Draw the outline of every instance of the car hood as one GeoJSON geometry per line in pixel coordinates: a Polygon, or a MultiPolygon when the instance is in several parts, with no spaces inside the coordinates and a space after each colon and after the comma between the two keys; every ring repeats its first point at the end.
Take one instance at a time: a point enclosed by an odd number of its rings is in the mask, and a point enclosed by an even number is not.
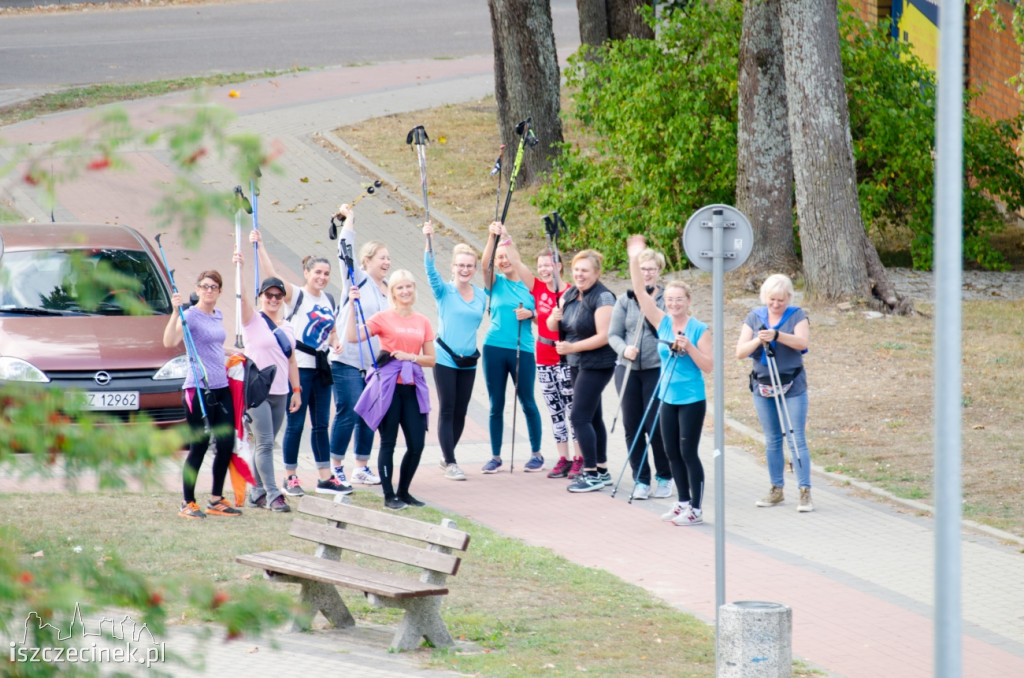
{"type": "Polygon", "coordinates": [[[0,355],[20,358],[45,371],[78,371],[102,369],[108,370],[159,368],[167,361],[184,352],[180,347],[164,348],[161,338],[168,319],[165,315],[141,316],[17,317],[0,315],[0,355]]]}

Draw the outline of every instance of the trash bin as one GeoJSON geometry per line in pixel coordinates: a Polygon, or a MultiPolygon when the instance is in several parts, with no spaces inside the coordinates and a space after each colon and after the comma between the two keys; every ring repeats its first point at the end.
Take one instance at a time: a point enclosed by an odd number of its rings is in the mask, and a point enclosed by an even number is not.
{"type": "Polygon", "coordinates": [[[719,612],[717,678],[790,678],[792,670],[791,646],[792,608],[778,603],[758,601],[738,601],[722,605],[719,612]]]}

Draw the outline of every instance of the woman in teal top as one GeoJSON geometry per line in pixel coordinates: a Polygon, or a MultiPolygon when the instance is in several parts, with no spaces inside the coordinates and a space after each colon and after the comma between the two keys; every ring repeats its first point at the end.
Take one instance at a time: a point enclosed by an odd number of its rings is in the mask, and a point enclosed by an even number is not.
{"type": "Polygon", "coordinates": [[[702,523],[702,499],[704,484],[704,469],[697,453],[706,411],[705,385],[702,372],[709,373],[713,368],[713,348],[707,325],[690,316],[691,291],[684,282],[676,280],[666,284],[664,294],[665,311],[661,310],[646,290],[637,257],[646,247],[643,236],[635,235],[628,238],[627,251],[629,255],[631,280],[636,298],[647,320],[658,329],[662,376],[659,393],[662,403],[659,415],[660,430],[678,493],[678,502],[662,519],[678,525],[694,525],[702,523]]]}
{"type": "Polygon", "coordinates": [[[437,434],[444,458],[445,477],[452,480],[465,480],[466,476],[457,465],[454,450],[462,434],[476,374],[476,362],[480,355],[476,345],[478,328],[482,320],[486,304],[486,291],[472,284],[478,262],[476,254],[467,244],[457,244],[453,251],[451,269],[453,279],[449,283],[444,281],[435,266],[434,256],[429,246],[433,230],[432,223],[428,221],[423,225],[423,232],[427,239],[424,262],[429,283],[437,304],[439,329],[435,342],[436,363],[433,370],[439,405],[437,434]]]}
{"type": "Polygon", "coordinates": [[[491,235],[483,254],[484,261],[489,261],[497,242],[495,260],[497,271],[485,271],[485,280],[490,298],[490,327],[485,337],[483,349],[483,370],[490,401],[489,430],[493,457],[484,464],[483,473],[496,473],[502,465],[501,450],[504,425],[503,419],[506,386],[509,376],[517,386],[518,396],[526,420],[533,457],[525,465],[526,470],[539,472],[543,467],[543,458],[540,453],[541,429],[540,415],[534,399],[534,387],[536,367],[534,352],[534,338],[530,322],[535,316],[535,302],[531,291],[520,279],[510,253],[513,243],[500,222],[493,222],[490,226],[491,235]]]}

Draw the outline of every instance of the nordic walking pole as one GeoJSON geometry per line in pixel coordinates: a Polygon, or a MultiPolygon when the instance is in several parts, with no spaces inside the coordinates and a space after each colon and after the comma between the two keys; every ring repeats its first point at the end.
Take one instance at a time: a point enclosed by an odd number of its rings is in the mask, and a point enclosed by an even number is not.
{"type": "MultiPolygon", "coordinates": [[[[202,383],[205,392],[209,393],[209,387],[205,369],[195,348],[184,312],[179,305],[177,310],[183,327],[183,336],[187,355],[194,381],[198,389],[202,383]],[[200,379],[199,368],[204,371],[200,379]]],[[[179,294],[174,277],[174,271],[168,268],[167,260],[160,239],[162,234],[157,234],[155,237],[164,266],[167,271],[173,294],[179,294]]],[[[205,405],[205,393],[200,393],[199,402],[205,431],[210,434],[210,427],[205,405]]]]}
{"type": "MultiPolygon", "coordinates": [[[[611,494],[613,498],[616,494],[627,465],[628,465],[640,436],[645,429],[645,425],[651,409],[656,401],[658,401],[662,383],[667,374],[670,380],[675,367],[676,354],[674,353],[669,357],[670,365],[666,365],[666,369],[663,369],[651,398],[648,403],[641,421],[628,450],[626,460],[624,464],[611,494]]],[[[652,429],[656,428],[660,415],[660,406],[654,417],[652,429]]],[[[644,451],[645,459],[647,446],[651,441],[651,436],[648,436],[644,451]]],[[[632,492],[628,501],[632,503],[632,492]]]]}
{"type": "MultiPolygon", "coordinates": [[[[425,128],[421,124],[411,130],[407,135],[406,143],[414,145],[417,154],[419,171],[420,174],[424,208],[424,222],[430,221],[429,214],[427,181],[426,158],[426,145],[429,141],[425,128]]],[[[428,234],[427,239],[427,245],[428,251],[432,253],[432,239],[428,234]]]]}
{"type": "MultiPolygon", "coordinates": [[[[242,332],[242,305],[241,290],[242,264],[238,261],[236,268],[235,284],[236,288],[235,301],[235,323],[236,327],[235,348],[244,349],[244,342],[242,332]]],[[[235,252],[241,252],[241,223],[243,210],[252,213],[251,205],[245,196],[241,186],[236,186],[235,191],[236,200],[235,225],[235,252]]]]}
{"type": "Polygon", "coordinates": [[[501,202],[501,182],[502,160],[505,147],[503,143],[500,147],[499,154],[494,164],[491,174],[492,176],[497,175],[496,201],[495,210],[495,215],[494,220],[498,222],[501,202]]]}
{"type": "MultiPolygon", "coordinates": [[[[621,409],[626,388],[630,374],[635,363],[635,359],[629,361],[626,367],[622,383],[619,392],[619,397],[612,424],[609,432],[613,433],[621,409]]],[[[634,332],[634,341],[632,345],[634,348],[638,348],[640,341],[640,332],[644,316],[641,310],[634,332]]]]}
{"type": "MultiPolygon", "coordinates": [[[[253,230],[259,231],[258,218],[258,202],[259,190],[256,184],[256,177],[250,178],[250,189],[252,212],[252,218],[253,230]]],[[[254,248],[254,290],[255,298],[258,300],[260,284],[258,247],[259,243],[258,240],[253,242],[254,248]]],[[[262,176],[258,168],[256,176],[262,176]]]]}
{"type": "MultiPolygon", "coordinates": [[[[513,412],[512,433],[512,440],[510,456],[510,473],[514,472],[514,456],[515,440],[516,418],[518,399],[518,395],[520,360],[521,335],[522,321],[516,315],[517,323],[517,337],[516,352],[514,390],[513,412]]],[[[523,309],[523,303],[520,303],[518,308],[523,309]]]]}
{"type": "MultiPolygon", "coordinates": [[[[340,214],[340,206],[339,211],[334,215],[331,218],[328,234],[330,240],[337,240],[339,221],[342,226],[346,218],[344,215],[340,214]]],[[[355,198],[348,206],[352,207],[356,205],[364,198],[373,195],[377,190],[383,186],[381,180],[374,180],[371,185],[366,186],[365,191],[355,198]]]]}
{"type": "MultiPolygon", "coordinates": [[[[355,277],[354,260],[351,245],[343,241],[341,244],[342,257],[346,265],[349,278],[350,286],[358,288],[355,277]]],[[[362,342],[362,336],[357,322],[357,346],[360,364],[360,372],[365,377],[365,366],[363,357],[362,342]]],[[[358,313],[357,319],[362,316],[362,307],[359,299],[355,299],[353,305],[352,313],[358,313]]],[[[375,357],[373,355],[372,345],[369,340],[369,336],[367,336],[367,341],[368,349],[376,371],[377,366],[375,357]]],[[[365,318],[362,323],[365,331],[365,318]]]]}
{"type": "Polygon", "coordinates": [[[781,378],[779,374],[774,350],[767,342],[763,347],[769,372],[771,386],[781,429],[790,449],[791,454],[790,469],[794,473],[798,465],[802,471],[802,463],[797,452],[794,433],[785,397],[781,392],[781,378]]]}

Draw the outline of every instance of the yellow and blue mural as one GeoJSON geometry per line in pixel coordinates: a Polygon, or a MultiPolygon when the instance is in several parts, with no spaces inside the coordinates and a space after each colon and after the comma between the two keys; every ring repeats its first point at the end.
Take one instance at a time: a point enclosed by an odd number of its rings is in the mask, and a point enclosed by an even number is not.
{"type": "Polygon", "coordinates": [[[938,64],[937,54],[939,33],[938,27],[939,13],[938,5],[928,0],[893,0],[891,12],[893,22],[891,36],[895,38],[911,44],[913,53],[933,70],[937,70],[938,64]]]}

